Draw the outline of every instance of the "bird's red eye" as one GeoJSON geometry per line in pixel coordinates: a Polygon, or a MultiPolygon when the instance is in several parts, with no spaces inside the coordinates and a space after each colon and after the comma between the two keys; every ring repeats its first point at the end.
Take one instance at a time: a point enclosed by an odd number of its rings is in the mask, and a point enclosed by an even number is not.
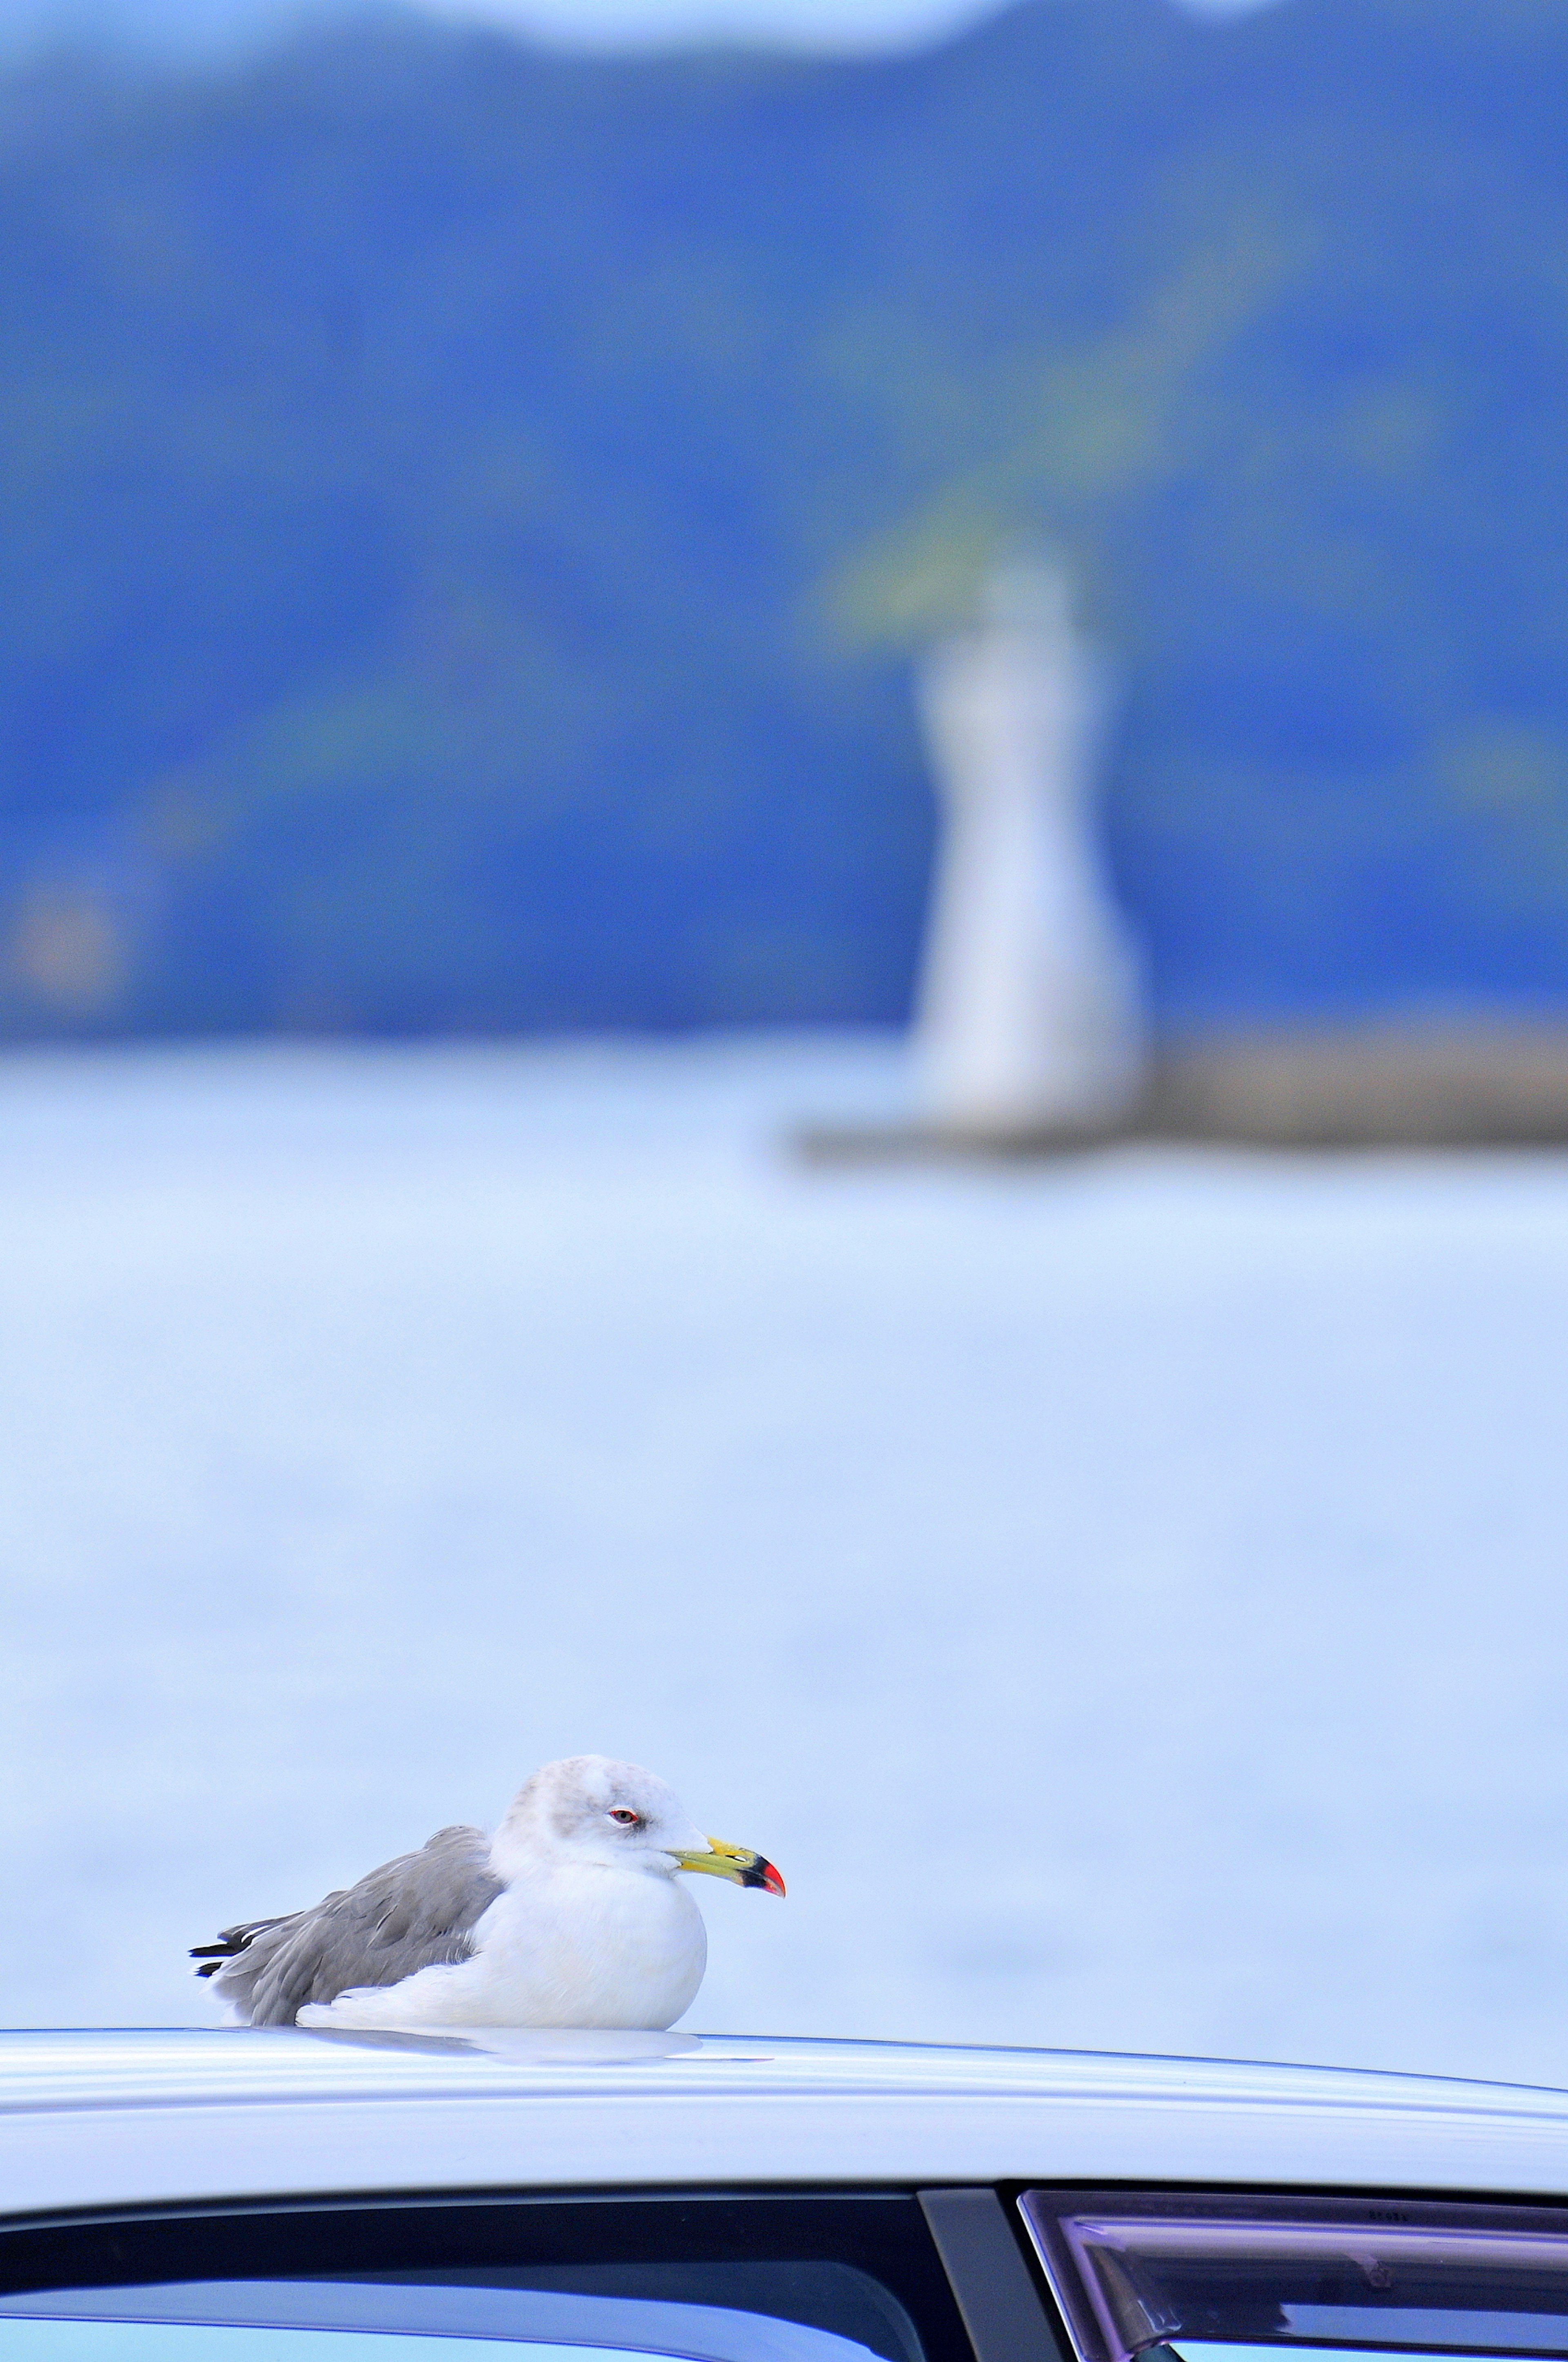
{"type": "Polygon", "coordinates": [[[641,1818],[637,1813],[628,1808],[612,1808],[609,1816],[623,1827],[636,1826],[641,1818]]]}

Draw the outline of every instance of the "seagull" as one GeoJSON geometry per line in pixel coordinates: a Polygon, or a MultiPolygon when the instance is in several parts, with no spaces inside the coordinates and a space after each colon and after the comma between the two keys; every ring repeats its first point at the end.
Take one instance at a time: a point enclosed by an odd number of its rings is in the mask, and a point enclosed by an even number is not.
{"type": "Polygon", "coordinates": [[[439,1829],[420,1850],[400,1856],[303,1912],[236,1925],[191,1954],[243,2025],[340,2028],[480,2025],[667,2029],[691,2004],[705,1971],[707,1947],[703,1916],[676,1875],[701,1871],[783,1896],[784,1881],[762,1855],[702,1834],[665,1783],[639,1765],[589,1754],[551,1762],[524,1783],[493,1837],[466,1825],[439,1829]]]}

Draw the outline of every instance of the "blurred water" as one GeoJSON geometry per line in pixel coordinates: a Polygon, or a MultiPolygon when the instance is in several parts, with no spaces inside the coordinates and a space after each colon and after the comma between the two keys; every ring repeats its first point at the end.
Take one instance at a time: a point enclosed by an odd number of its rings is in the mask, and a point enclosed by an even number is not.
{"type": "Polygon", "coordinates": [[[696,2025],[1284,2055],[1568,2081],[1568,1725],[1563,1700],[1568,1160],[1311,1160],[1135,1151],[1032,1171],[806,1173],[777,1150],[789,1120],[894,1105],[904,1081],[891,1047],[854,1040],[587,1048],[213,1050],[15,1056],[0,1065],[0,1460],[7,1601],[0,1705],[5,1948],[0,2015],[14,2023],[208,2020],[183,1949],[232,1917],[299,1905],[455,1818],[491,1819],[536,1761],[585,1748],[638,1756],[673,1778],[706,1827],[767,1849],[791,1881],[787,1904],[702,1883],[714,1951],[696,2025]]]}

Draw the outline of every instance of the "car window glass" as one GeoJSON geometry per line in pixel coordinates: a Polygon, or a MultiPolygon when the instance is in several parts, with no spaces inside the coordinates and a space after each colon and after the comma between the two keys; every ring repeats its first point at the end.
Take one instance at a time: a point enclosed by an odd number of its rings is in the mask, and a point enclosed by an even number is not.
{"type": "MultiPolygon", "coordinates": [[[[54,2317],[11,2316],[0,2321],[0,2356],[4,2362],[481,2362],[490,2348],[479,2338],[269,2325],[54,2317]]],[[[645,2354],[623,2355],[612,2348],[524,2344],[526,2362],[645,2362],[645,2354]]]]}
{"type": "Polygon", "coordinates": [[[689,2357],[691,2362],[973,2362],[950,2286],[917,2200],[905,2191],[609,2194],[577,2198],[494,2195],[204,2207],[0,2228],[0,2317],[116,2318],[477,2338],[689,2357]]]}
{"type": "Polygon", "coordinates": [[[1568,2214],[1554,2209],[1516,2209],[1396,2200],[1385,2202],[1030,2192],[1022,2201],[1024,2215],[1084,2362],[1126,2362],[1174,2353],[1184,2362],[1239,2362],[1288,2346],[1341,2354],[1568,2356],[1568,2214]]]}
{"type": "Polygon", "coordinates": [[[363,2275],[365,2285],[490,2287],[703,2305],[770,2314],[824,2329],[865,2346],[886,2362],[923,2362],[920,2340],[908,2312],[883,2282],[868,2271],[828,2258],[785,2260],[743,2258],[578,2262],[569,2266],[541,2265],[400,2270],[363,2275]]]}
{"type": "MultiPolygon", "coordinates": [[[[687,2357],[687,2362],[878,2362],[870,2348],[833,2332],[769,2313],[673,2301],[456,2282],[437,2283],[311,2280],[196,2282],[56,2291],[0,2299],[0,2361],[81,2354],[86,2362],[145,2362],[150,2349],[143,2330],[180,2328],[168,2355],[223,2354],[231,2362],[263,2362],[276,2351],[298,2362],[374,2362],[362,2345],[344,2351],[344,2336],[376,2338],[410,2362],[407,2340],[521,2342],[536,2356],[551,2348],[579,2357],[584,2349],[639,2356],[687,2357]],[[126,2331],[122,2340],[90,2335],[78,2346],[43,2334],[89,2327],[94,2332],[126,2331]],[[16,2344],[9,2332],[25,2327],[27,2335],[16,2344]]],[[[422,2350],[412,2362],[431,2362],[422,2350]]]]}
{"type": "MultiPolygon", "coordinates": [[[[1175,2356],[1175,2362],[1280,2362],[1280,2346],[1185,2338],[1146,2349],[1142,2362],[1165,2362],[1166,2356],[1175,2356]]],[[[1389,2362],[1389,2346],[1355,2347],[1334,2344],[1319,2347],[1291,2341],[1292,2362],[1389,2362]]],[[[1401,2362],[1453,2362],[1453,2347],[1424,2351],[1418,2345],[1396,2347],[1401,2362]]],[[[1509,2349],[1503,2347],[1494,2358],[1490,2348],[1479,2345],[1465,2351],[1477,2356],[1477,2362],[1504,2362],[1509,2349]]]]}

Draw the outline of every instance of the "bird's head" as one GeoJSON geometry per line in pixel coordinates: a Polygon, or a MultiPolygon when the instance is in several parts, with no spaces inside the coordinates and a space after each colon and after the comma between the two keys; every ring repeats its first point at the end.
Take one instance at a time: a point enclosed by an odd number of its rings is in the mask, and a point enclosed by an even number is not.
{"type": "Polygon", "coordinates": [[[562,1859],[673,1877],[682,1871],[705,1872],[783,1895],[784,1883],[773,1865],[758,1854],[704,1834],[692,1821],[668,1784],[640,1765],[594,1755],[559,1760],[537,1772],[518,1794],[498,1836],[498,1849],[510,1855],[520,1847],[536,1860],[541,1852],[562,1859]]]}

